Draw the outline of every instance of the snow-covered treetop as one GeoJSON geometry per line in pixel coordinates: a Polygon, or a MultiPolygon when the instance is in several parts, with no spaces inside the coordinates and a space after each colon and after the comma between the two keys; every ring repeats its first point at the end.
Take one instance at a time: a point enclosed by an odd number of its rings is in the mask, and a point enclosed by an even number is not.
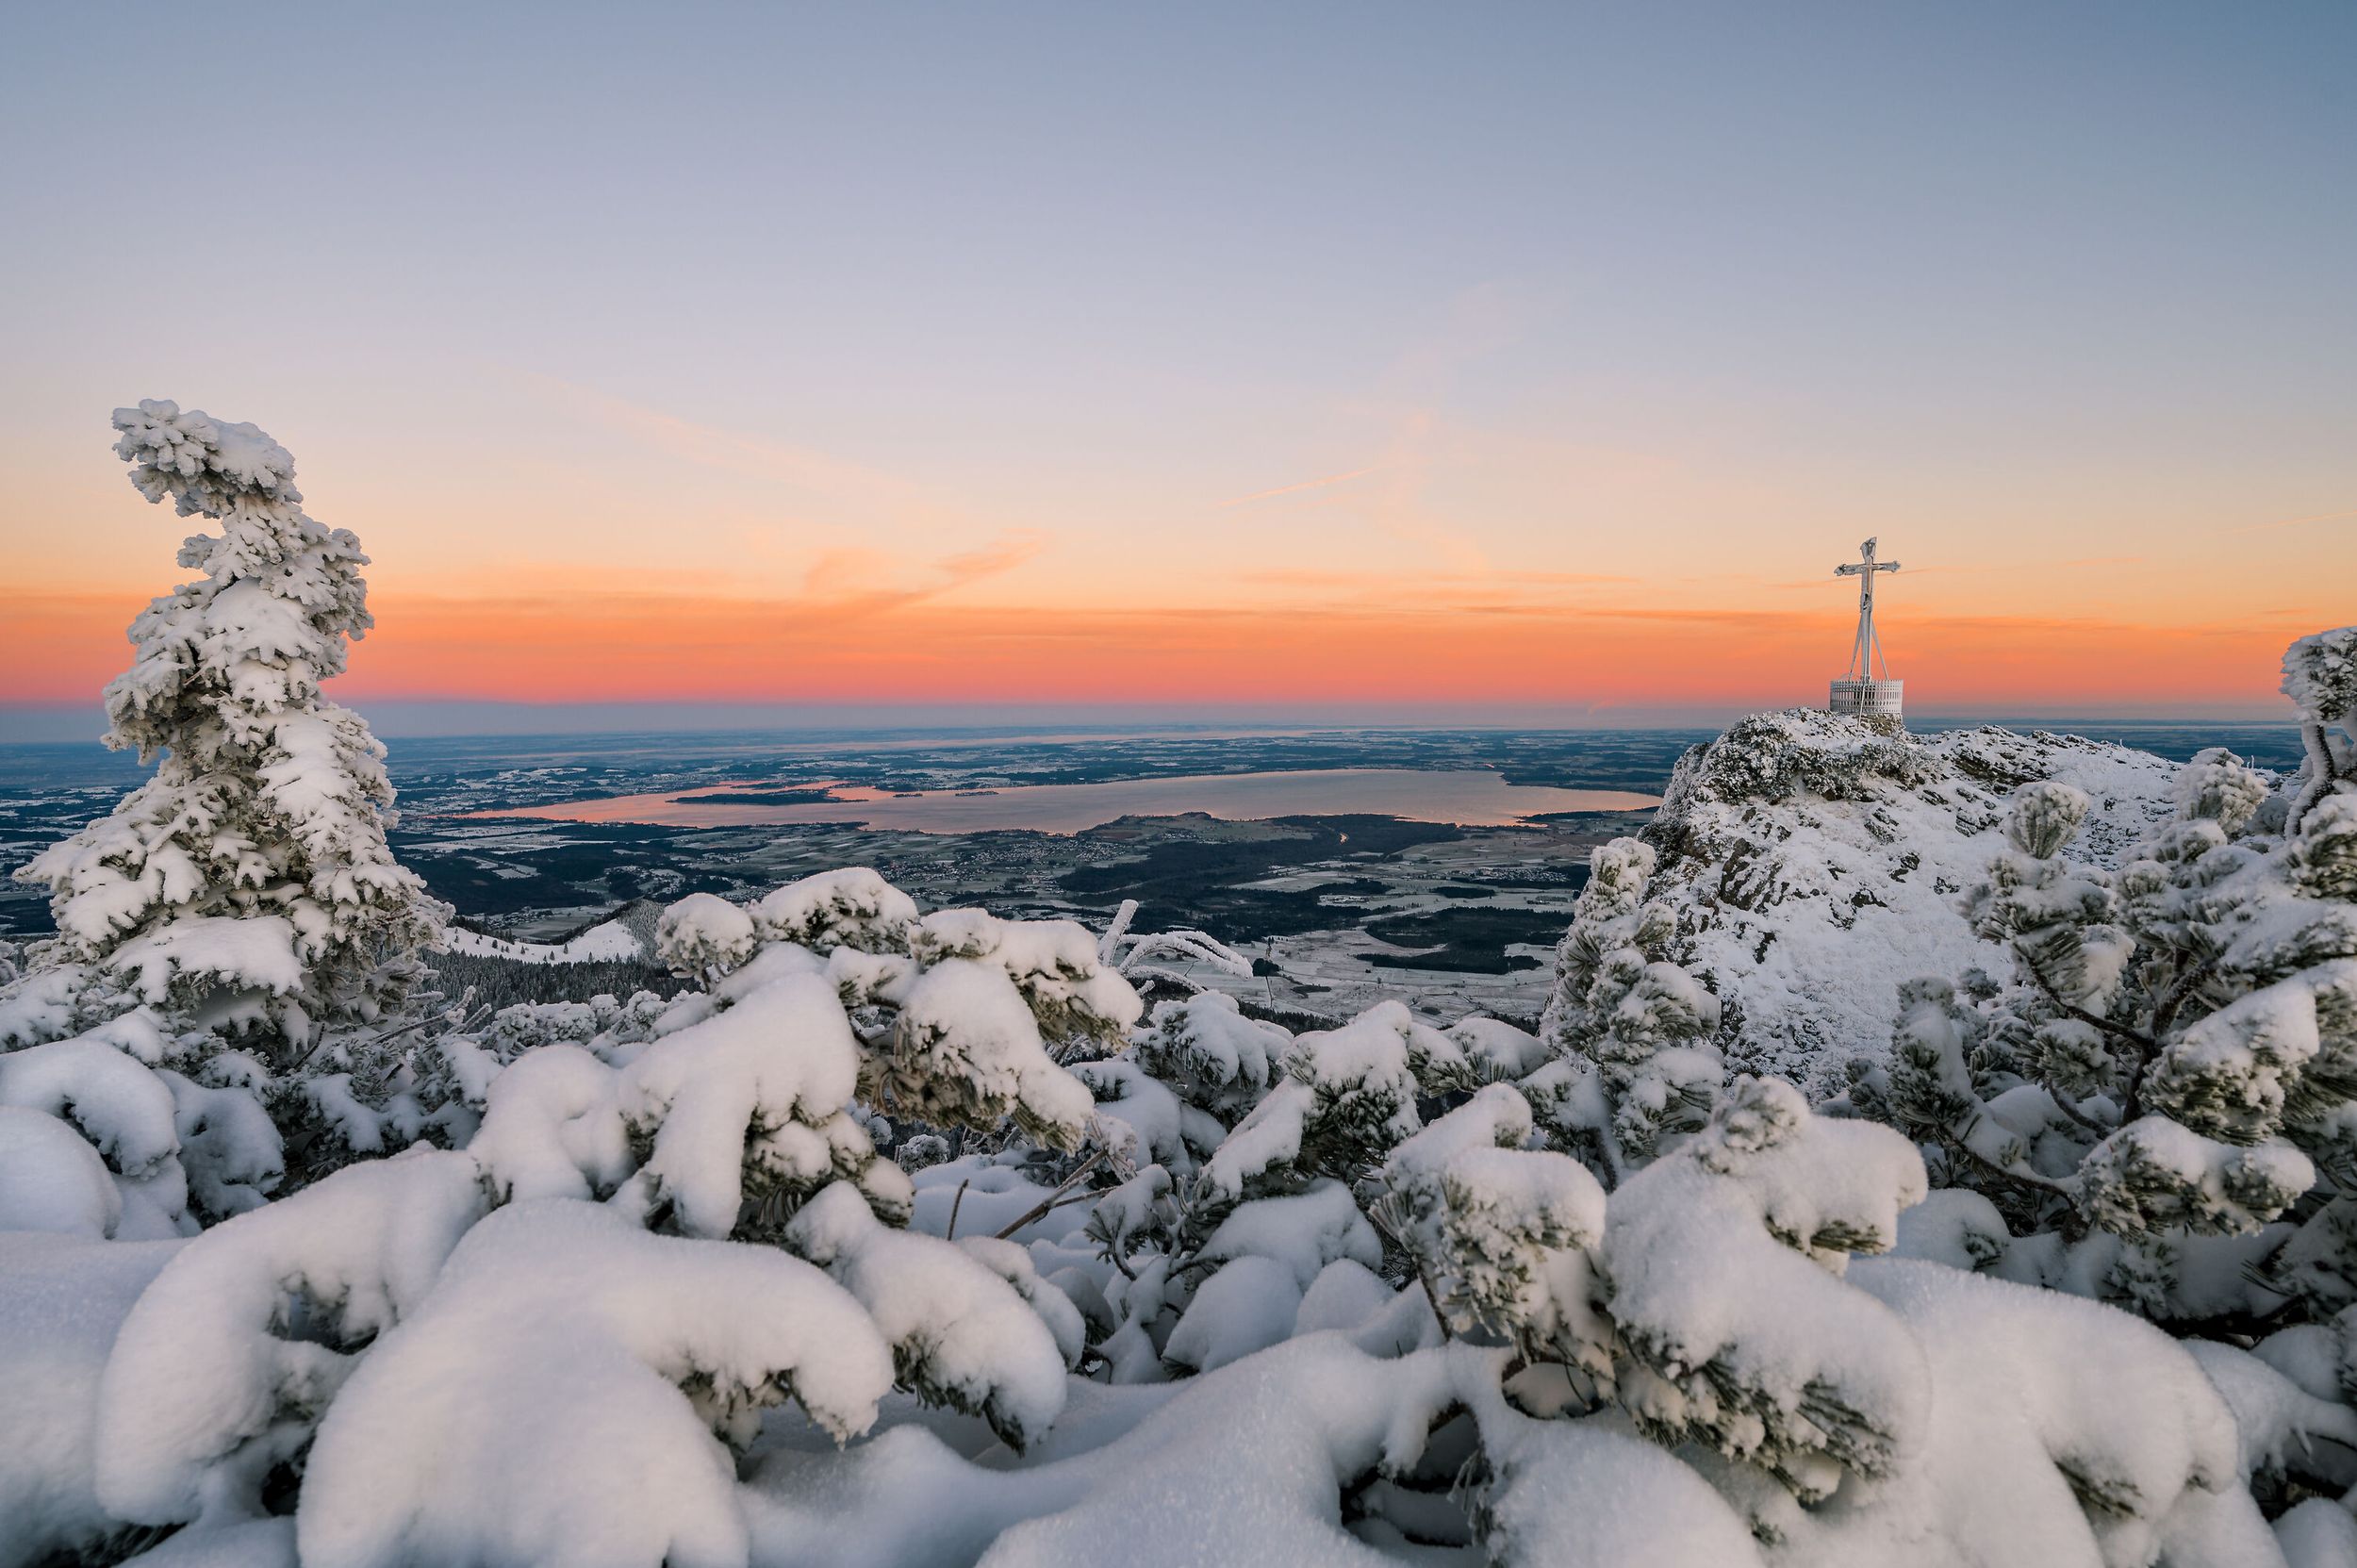
{"type": "Polygon", "coordinates": [[[2284,654],[2282,691],[2304,712],[2327,723],[2344,723],[2357,713],[2357,625],[2319,633],[2293,641],[2284,654]]]}
{"type": "Polygon", "coordinates": [[[131,481],[152,503],[172,498],[179,514],[220,520],[222,533],[193,535],[181,546],[179,564],[206,574],[150,605],[130,629],[140,656],[106,691],[114,745],[137,748],[145,759],[159,750],[234,739],[251,742],[282,708],[316,697],[319,683],[345,669],[345,638],[358,639],[371,624],[358,570],[367,559],[349,530],[324,528],[302,512],[291,455],[252,423],[229,424],[167,401],[148,401],[113,414],[118,455],[132,465],[131,481]]]}

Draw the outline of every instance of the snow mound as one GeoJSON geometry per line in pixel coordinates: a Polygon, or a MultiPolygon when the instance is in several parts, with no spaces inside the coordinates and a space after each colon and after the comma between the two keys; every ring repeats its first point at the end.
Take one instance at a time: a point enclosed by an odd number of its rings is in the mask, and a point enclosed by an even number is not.
{"type": "Polygon", "coordinates": [[[507,1207],[474,1228],[453,1254],[434,1296],[366,1357],[320,1427],[297,1519],[301,1560],[312,1568],[388,1568],[410,1563],[563,1563],[574,1568],[742,1568],[749,1546],[733,1461],[721,1439],[750,1439],[764,1409],[796,1397],[837,1439],[866,1430],[892,1381],[892,1358],[861,1307],[815,1267],[770,1248],[649,1235],[611,1210],[566,1198],[507,1207]]]}

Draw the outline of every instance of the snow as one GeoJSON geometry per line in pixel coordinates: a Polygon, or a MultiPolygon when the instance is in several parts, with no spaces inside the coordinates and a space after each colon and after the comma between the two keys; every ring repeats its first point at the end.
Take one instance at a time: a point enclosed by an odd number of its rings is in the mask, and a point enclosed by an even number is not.
{"type": "Polygon", "coordinates": [[[848,867],[816,874],[774,890],[754,903],[750,912],[758,933],[766,941],[794,943],[823,953],[845,946],[855,950],[881,953],[905,951],[918,914],[914,900],[869,867],[848,867]]]}
{"type": "Polygon", "coordinates": [[[2357,1560],[2357,1517],[2347,1505],[2317,1496],[2299,1503],[2275,1522],[2275,1534],[2288,1568],[2344,1568],[2357,1560]]]}
{"type": "Polygon", "coordinates": [[[1325,1329],[1350,1330],[1392,1306],[1398,1293],[1368,1264],[1351,1258],[1339,1258],[1321,1270],[1303,1293],[1292,1331],[1294,1337],[1325,1329]]]}
{"type": "Polygon", "coordinates": [[[1840,1065],[1851,1057],[1884,1058],[1899,1009],[1897,983],[1914,975],[2006,971],[2009,955],[1973,932],[1955,900],[1983,875],[2003,840],[2003,802],[2018,784],[2050,777],[2083,791],[2092,801],[2087,826],[2069,852],[2088,862],[2109,862],[2173,810],[2174,766],[2141,751],[2069,736],[1974,729],[1924,737],[1884,735],[1870,720],[1800,710],[1748,718],[1681,761],[1648,835],[1663,851],[1652,891],[1677,913],[1681,962],[1709,977],[1742,1031],[1742,1067],[1788,1077],[1821,1094],[1838,1087],[1840,1065]]]}
{"type": "Polygon", "coordinates": [[[605,921],[558,944],[539,944],[489,936],[453,926],[446,934],[447,949],[459,953],[536,965],[564,965],[580,963],[635,960],[649,956],[636,933],[622,921],[605,921]]]}
{"type": "Polygon", "coordinates": [[[295,1452],[354,1363],[340,1346],[364,1344],[423,1301],[451,1248],[483,1211],[475,1164],[462,1154],[415,1148],[400,1157],[354,1165],[300,1193],[217,1226],[176,1253],[125,1320],[98,1394],[98,1490],[107,1508],[122,1518],[151,1524],[254,1515],[269,1468],[295,1452]],[[310,1329],[309,1338],[284,1337],[294,1321],[310,1329]]]}
{"type": "Polygon", "coordinates": [[[0,1568],[25,1568],[118,1532],[119,1521],[98,1498],[95,1478],[99,1379],[118,1329],[143,1290],[183,1244],[173,1240],[130,1244],[51,1233],[0,1232],[0,1568]]]}
{"type": "Polygon", "coordinates": [[[1291,1269],[1296,1291],[1305,1291],[1329,1264],[1348,1260],[1373,1269],[1382,1263],[1382,1244],[1345,1186],[1334,1181],[1317,1181],[1301,1194],[1258,1199],[1239,1205],[1226,1215],[1200,1249],[1199,1257],[1223,1261],[1253,1256],[1277,1262],[1291,1269]]]}
{"type": "Polygon", "coordinates": [[[124,1201],[106,1164],[95,1148],[57,1117],[21,1107],[0,1104],[0,1231],[51,1231],[98,1240],[114,1235],[122,1218],[124,1201]]]}
{"type": "Polygon", "coordinates": [[[482,1122],[468,1147],[496,1201],[522,1201],[542,1197],[608,1197],[636,1169],[619,1100],[621,1076],[580,1047],[556,1043],[527,1053],[488,1081],[482,1122]]]}
{"type": "Polygon", "coordinates": [[[304,971],[292,923],[278,915],[189,915],[150,934],[118,946],[107,965],[128,976],[145,1002],[161,1002],[172,995],[173,982],[208,978],[235,988],[253,988],[279,995],[302,989],[304,971]]]}
{"type": "Polygon", "coordinates": [[[1313,1092],[1307,1084],[1287,1081],[1269,1093],[1219,1146],[1203,1168],[1203,1176],[1213,1190],[1231,1199],[1242,1196],[1249,1184],[1273,1168],[1292,1164],[1301,1154],[1306,1121],[1313,1103],[1313,1092]]]}
{"type": "Polygon", "coordinates": [[[762,1409],[792,1396],[838,1438],[866,1430],[892,1379],[891,1355],[860,1306],[812,1265],[772,1249],[646,1234],[607,1208],[548,1198],[505,1208],[473,1229],[449,1259],[439,1289],[364,1358],[321,1425],[305,1477],[296,1532],[305,1568],[395,1568],[405,1563],[566,1564],[573,1568],[742,1568],[749,1529],[729,1453],[715,1428],[742,1442],[762,1409]]]}
{"type": "MultiPolygon", "coordinates": [[[[2093,1303],[1915,1261],[1862,1260],[1850,1271],[1851,1283],[1895,1314],[1924,1355],[1935,1396],[1918,1457],[1905,1476],[1879,1494],[1867,1516],[1818,1529],[1807,1514],[1789,1514],[1793,1558],[1830,1565],[1901,1560],[1958,1565],[1998,1562],[2085,1563],[2091,1568],[2148,1563],[2167,1547],[2176,1511],[2187,1499],[2235,1487],[2237,1441],[2233,1416],[2194,1359],[2159,1331],[2093,1303]]],[[[2226,1557],[2188,1556],[2181,1560],[2263,1562],[2266,1529],[2253,1508],[2239,1527],[2218,1520],[2240,1543],[2226,1557]]]]}
{"type": "Polygon", "coordinates": [[[22,1107],[63,1119],[88,1139],[114,1170],[133,1177],[150,1173],[180,1153],[173,1091],[160,1077],[109,1044],[85,1037],[40,1045],[0,1056],[0,1106],[22,1107]]]}
{"type": "Polygon", "coordinates": [[[1019,1448],[1052,1425],[1064,1400],[1065,1361],[1048,1327],[1001,1274],[958,1244],[884,1227],[853,1188],[836,1183],[804,1205],[787,1230],[786,1242],[797,1253],[826,1268],[866,1308],[894,1355],[902,1378],[930,1400],[982,1415],[1006,1441],[1019,1448]]]}
{"type": "Polygon", "coordinates": [[[1298,1269],[1277,1258],[1245,1255],[1220,1267],[1199,1286],[1168,1340],[1163,1353],[1166,1361],[1201,1371],[1212,1370],[1283,1341],[1291,1332],[1305,1293],[1298,1269]]]}

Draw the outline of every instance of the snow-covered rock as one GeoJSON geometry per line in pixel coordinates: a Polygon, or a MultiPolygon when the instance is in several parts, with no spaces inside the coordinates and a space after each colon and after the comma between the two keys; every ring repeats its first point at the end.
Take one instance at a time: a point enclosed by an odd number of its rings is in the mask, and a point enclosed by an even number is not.
{"type": "Polygon", "coordinates": [[[2092,809],[2069,853],[2105,865],[2171,814],[2178,765],[2122,746],[2042,732],[2022,734],[1988,727],[1918,737],[1883,719],[1793,710],[1752,716],[1681,759],[1646,838],[1660,855],[1649,893],[1676,911],[1678,961],[1706,979],[1723,1004],[1721,1037],[1737,1067],[1788,1076],[1818,1094],[1835,1089],[1848,1058],[1885,1056],[1899,1010],[1898,984],[1915,974],[1960,975],[1976,966],[2002,974],[2011,963],[2003,947],[1975,935],[1957,903],[2005,844],[2003,825],[2013,790],[2028,781],[2057,780],[2085,792],[2092,809]]]}

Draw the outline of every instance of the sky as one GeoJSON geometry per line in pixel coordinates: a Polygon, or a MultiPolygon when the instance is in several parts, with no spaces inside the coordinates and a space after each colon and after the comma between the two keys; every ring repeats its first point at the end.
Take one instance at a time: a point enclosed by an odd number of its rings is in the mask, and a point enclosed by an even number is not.
{"type": "Polygon", "coordinates": [[[360,706],[657,715],[745,710],[1500,716],[1602,722],[1815,701],[1847,660],[1855,586],[1830,574],[1871,534],[1904,569],[1880,588],[1885,647],[1916,711],[2272,716],[2283,645],[2357,612],[2357,7],[2163,5],[378,8],[8,7],[0,30],[0,736],[85,731],[134,610],[175,581],[180,520],[139,499],[109,452],[108,410],[145,396],[258,423],[295,454],[308,510],[363,538],[377,623],[337,692],[360,706]]]}

